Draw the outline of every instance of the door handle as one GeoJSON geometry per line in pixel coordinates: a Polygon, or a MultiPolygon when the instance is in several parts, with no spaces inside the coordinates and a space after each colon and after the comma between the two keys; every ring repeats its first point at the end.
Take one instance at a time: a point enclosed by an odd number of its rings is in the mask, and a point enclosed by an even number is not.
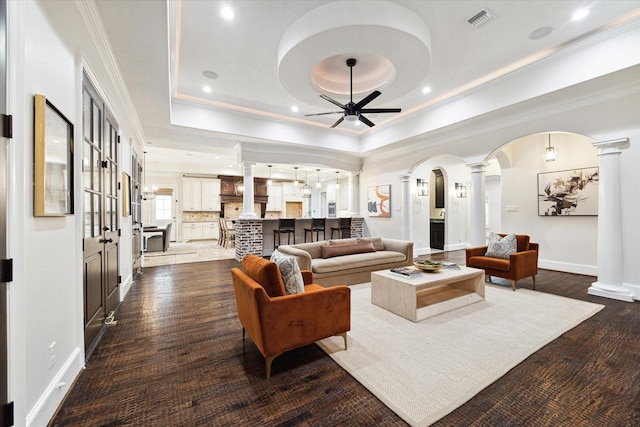
{"type": "Polygon", "coordinates": [[[110,238],[108,239],[100,239],[100,243],[112,243],[113,241],[114,240],[110,238]]]}

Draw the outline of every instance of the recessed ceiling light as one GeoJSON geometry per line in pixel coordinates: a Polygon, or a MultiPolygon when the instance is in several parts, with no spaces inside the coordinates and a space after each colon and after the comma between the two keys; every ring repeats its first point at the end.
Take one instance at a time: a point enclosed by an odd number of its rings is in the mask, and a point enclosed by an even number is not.
{"type": "Polygon", "coordinates": [[[432,87],[426,86],[422,88],[422,92],[423,94],[427,94],[431,93],[432,89],[430,88],[432,87]]]}
{"type": "Polygon", "coordinates": [[[217,73],[213,71],[209,70],[205,70],[203,73],[204,76],[210,79],[216,79],[219,77],[217,73]]]}
{"type": "Polygon", "coordinates": [[[209,86],[203,86],[202,90],[206,93],[210,93],[212,92],[212,88],[209,86]]]}
{"type": "Polygon", "coordinates": [[[571,20],[572,19],[573,21],[577,21],[582,19],[586,17],[589,13],[588,9],[580,9],[573,13],[571,20]]]}
{"type": "Polygon", "coordinates": [[[297,113],[299,110],[297,106],[292,106],[291,109],[292,112],[297,113]]]}
{"type": "Polygon", "coordinates": [[[221,13],[220,11],[222,17],[227,20],[232,20],[234,17],[234,11],[229,6],[225,6],[221,9],[221,13]]]}

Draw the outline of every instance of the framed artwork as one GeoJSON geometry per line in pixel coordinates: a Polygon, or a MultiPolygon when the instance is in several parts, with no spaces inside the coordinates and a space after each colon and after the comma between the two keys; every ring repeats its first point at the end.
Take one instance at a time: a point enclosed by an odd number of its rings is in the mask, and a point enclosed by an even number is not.
{"type": "Polygon", "coordinates": [[[372,217],[391,217],[390,202],[390,185],[378,185],[380,186],[369,187],[367,193],[368,211],[368,215],[372,217]]]}
{"type": "Polygon", "coordinates": [[[123,171],[122,174],[122,216],[129,216],[131,212],[132,208],[131,189],[131,178],[127,173],[123,171]]]}
{"type": "Polygon", "coordinates": [[[42,95],[35,94],[34,99],[34,216],[60,216],[74,214],[73,176],[74,178],[73,161],[74,142],[73,137],[73,124],[52,104],[42,95]]]}
{"type": "Polygon", "coordinates": [[[538,215],[543,216],[596,216],[598,212],[598,192],[599,172],[598,167],[591,167],[538,174],[538,215]]]}

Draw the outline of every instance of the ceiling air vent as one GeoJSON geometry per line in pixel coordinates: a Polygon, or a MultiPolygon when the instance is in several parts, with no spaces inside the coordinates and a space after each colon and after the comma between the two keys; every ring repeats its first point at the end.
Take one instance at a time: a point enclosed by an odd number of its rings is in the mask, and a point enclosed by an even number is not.
{"type": "Polygon", "coordinates": [[[495,16],[492,12],[487,9],[484,9],[477,13],[467,20],[467,22],[476,28],[480,27],[487,23],[495,18],[495,16]]]}

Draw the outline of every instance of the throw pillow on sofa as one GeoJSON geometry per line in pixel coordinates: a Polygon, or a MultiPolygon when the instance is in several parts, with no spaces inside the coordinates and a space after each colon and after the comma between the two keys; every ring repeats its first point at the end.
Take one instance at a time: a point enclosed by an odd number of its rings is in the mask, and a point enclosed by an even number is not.
{"type": "Polygon", "coordinates": [[[275,249],[270,258],[271,261],[277,264],[284,283],[286,294],[296,294],[304,292],[304,281],[298,264],[294,256],[285,255],[275,249]]]}
{"type": "Polygon", "coordinates": [[[332,245],[322,246],[322,257],[326,259],[327,258],[346,255],[371,252],[376,252],[375,248],[371,242],[365,242],[356,244],[332,245]]]}
{"type": "Polygon", "coordinates": [[[383,251],[384,249],[384,245],[381,237],[365,237],[363,238],[357,238],[357,243],[367,242],[371,242],[376,250],[377,251],[383,251]]]}
{"type": "Polygon", "coordinates": [[[491,232],[488,239],[488,244],[487,249],[485,256],[504,259],[509,259],[511,254],[516,252],[516,238],[515,234],[510,234],[504,237],[504,238],[492,232],[491,232]]]}

